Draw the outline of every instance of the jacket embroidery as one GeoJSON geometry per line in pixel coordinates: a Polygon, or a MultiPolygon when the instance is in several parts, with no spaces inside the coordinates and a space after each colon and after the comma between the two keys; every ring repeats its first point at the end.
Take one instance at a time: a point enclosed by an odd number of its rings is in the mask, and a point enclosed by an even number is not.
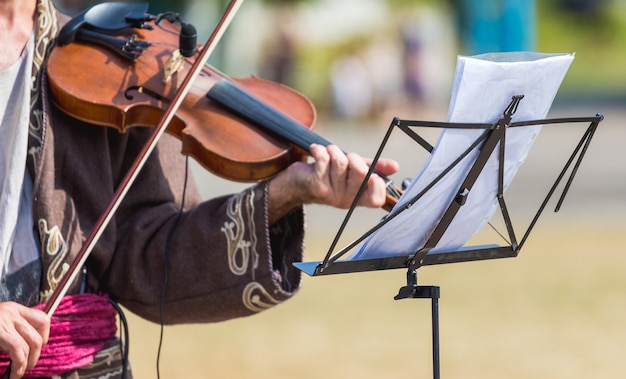
{"type": "Polygon", "coordinates": [[[65,241],[57,225],[49,228],[46,220],[42,219],[38,221],[40,237],[41,237],[43,254],[53,257],[45,276],[46,284],[45,289],[41,293],[41,301],[47,301],[57,287],[60,282],[68,271],[70,266],[66,261],[69,252],[65,241]]]}
{"type": "Polygon", "coordinates": [[[228,263],[231,272],[238,276],[242,276],[248,272],[249,266],[252,270],[252,276],[254,279],[254,272],[258,267],[259,255],[256,249],[257,244],[255,230],[255,226],[253,222],[254,206],[254,193],[250,190],[230,199],[227,205],[227,215],[231,221],[225,222],[221,230],[225,235],[227,244],[228,263]]]}
{"type": "Polygon", "coordinates": [[[57,33],[58,26],[56,14],[53,3],[49,0],[39,0],[37,6],[36,33],[31,82],[31,98],[30,102],[31,113],[29,130],[29,134],[31,138],[29,153],[32,157],[33,170],[37,169],[43,141],[43,110],[41,94],[42,78],[43,67],[49,49],[53,46],[52,40],[57,33]]]}
{"type": "Polygon", "coordinates": [[[251,282],[246,286],[244,290],[242,299],[246,308],[254,312],[260,312],[270,308],[280,303],[280,301],[272,297],[270,293],[260,284],[256,282],[251,282]]]}
{"type": "Polygon", "coordinates": [[[225,222],[221,230],[226,237],[229,268],[234,275],[243,276],[251,269],[252,281],[246,285],[242,293],[242,301],[244,306],[252,312],[260,312],[281,302],[272,297],[268,290],[255,280],[255,271],[259,265],[259,255],[256,248],[257,244],[254,221],[254,191],[246,191],[241,194],[230,199],[227,205],[227,214],[230,220],[225,222]]]}

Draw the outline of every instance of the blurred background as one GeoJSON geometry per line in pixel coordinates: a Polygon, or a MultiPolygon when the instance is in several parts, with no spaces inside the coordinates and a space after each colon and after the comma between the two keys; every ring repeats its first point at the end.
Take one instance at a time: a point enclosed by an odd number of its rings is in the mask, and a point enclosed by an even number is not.
{"type": "MultiPolygon", "coordinates": [[[[497,51],[535,50],[545,52],[568,52],[577,54],[576,62],[563,85],[562,96],[590,96],[617,99],[626,94],[626,51],[621,47],[626,37],[626,0],[488,0],[479,2],[470,0],[342,0],[248,0],[243,6],[210,62],[213,66],[234,77],[252,74],[284,83],[302,92],[314,102],[320,116],[370,119],[374,117],[396,115],[398,108],[410,110],[411,116],[418,115],[432,106],[446,106],[457,54],[469,55],[497,51]]],[[[227,0],[156,0],[149,3],[149,11],[154,14],[175,10],[199,31],[199,43],[206,40],[226,5],[227,0]]],[[[73,14],[97,2],[82,0],[55,0],[68,13],[73,14]]]]}
{"type": "MultiPolygon", "coordinates": [[[[547,210],[517,259],[420,268],[419,283],[440,286],[441,370],[443,378],[620,378],[626,371],[623,355],[626,344],[626,219],[626,172],[623,155],[626,150],[626,108],[626,0],[449,0],[445,1],[423,0],[247,0],[209,63],[232,77],[255,75],[283,83],[305,94],[316,106],[318,117],[315,131],[346,149],[372,157],[392,118],[445,121],[457,56],[499,51],[531,50],[549,53],[576,53],[576,57],[555,100],[550,117],[605,115],[562,210],[558,214],[547,210]]],[[[303,289],[293,300],[257,316],[210,325],[186,325],[166,328],[160,366],[162,378],[331,378],[432,377],[429,300],[392,300],[398,289],[405,284],[405,272],[393,271],[303,279],[303,289]]],[[[508,194],[512,216],[526,225],[585,130],[586,125],[546,126],[508,194]]],[[[224,0],[166,0],[150,2],[150,13],[177,11],[198,29],[200,43],[208,37],[226,4],[224,0]]],[[[130,315],[132,365],[137,378],[156,377],[159,327],[130,315]]],[[[344,212],[323,207],[309,206],[306,260],[322,260],[343,218],[344,212]]],[[[415,144],[400,140],[392,142],[389,154],[403,165],[398,178],[414,176],[424,158],[414,156],[415,144]]],[[[193,165],[194,174],[204,197],[213,197],[249,186],[220,179],[193,165]]],[[[354,236],[384,215],[381,210],[365,210],[357,218],[354,236]]],[[[75,0],[55,0],[67,13],[75,14],[95,2],[75,0]]]]}

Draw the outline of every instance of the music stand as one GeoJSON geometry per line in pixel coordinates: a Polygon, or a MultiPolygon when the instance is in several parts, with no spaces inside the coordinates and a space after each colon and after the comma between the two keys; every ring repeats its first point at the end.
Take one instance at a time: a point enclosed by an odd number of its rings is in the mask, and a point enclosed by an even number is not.
{"type": "Polygon", "coordinates": [[[569,171],[569,176],[554,212],[559,210],[571,185],[596,130],[604,116],[598,114],[592,117],[558,118],[512,122],[512,118],[524,95],[514,96],[496,123],[459,123],[406,120],[394,117],[374,157],[373,162],[323,261],[294,263],[295,267],[313,277],[325,275],[393,269],[407,269],[407,285],[402,287],[394,299],[419,298],[430,298],[432,302],[433,372],[435,379],[440,378],[438,311],[438,301],[441,289],[437,286],[419,286],[417,279],[417,269],[423,266],[513,257],[517,256],[548,203],[569,171]],[[359,237],[339,251],[334,251],[353,213],[377,162],[381,156],[393,131],[398,128],[431,154],[434,147],[412,129],[417,127],[474,129],[483,131],[473,143],[437,177],[418,194],[398,207],[359,237]],[[568,123],[590,123],[586,130],[539,207],[519,242],[504,196],[504,160],[507,130],[534,125],[555,125],[568,123]],[[382,227],[415,204],[476,147],[479,152],[439,221],[428,238],[424,246],[405,255],[360,259],[340,259],[361,244],[382,227]],[[505,243],[476,246],[468,246],[442,251],[432,251],[448,229],[458,212],[465,204],[472,188],[493,152],[498,154],[499,162],[496,198],[508,237],[505,243]]]}

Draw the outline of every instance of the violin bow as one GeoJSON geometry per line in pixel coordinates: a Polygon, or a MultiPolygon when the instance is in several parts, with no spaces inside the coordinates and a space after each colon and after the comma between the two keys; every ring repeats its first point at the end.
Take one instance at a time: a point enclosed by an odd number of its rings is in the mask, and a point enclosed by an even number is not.
{"type": "Polygon", "coordinates": [[[150,137],[134,161],[131,167],[116,190],[112,199],[105,211],[99,219],[68,271],[52,294],[44,307],[44,311],[49,317],[55,312],[63,296],[65,296],[107,226],[152,152],[189,91],[192,84],[213,52],[244,0],[231,0],[212,33],[200,52],[198,57],[183,80],[179,89],[153,131],[150,137]]]}

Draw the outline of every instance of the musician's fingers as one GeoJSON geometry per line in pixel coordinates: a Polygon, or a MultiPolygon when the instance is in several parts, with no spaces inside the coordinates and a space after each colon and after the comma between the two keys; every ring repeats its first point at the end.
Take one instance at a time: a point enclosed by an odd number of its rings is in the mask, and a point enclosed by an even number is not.
{"type": "Polygon", "coordinates": [[[9,368],[10,372],[9,379],[20,378],[24,375],[28,364],[29,350],[28,345],[19,335],[16,331],[12,331],[2,330],[3,336],[1,349],[8,353],[11,363],[9,368]]]}
{"type": "Polygon", "coordinates": [[[309,149],[312,157],[314,158],[315,163],[313,164],[314,172],[316,179],[323,179],[326,175],[330,161],[330,156],[327,150],[324,146],[316,144],[312,144],[309,149]]]}
{"type": "Polygon", "coordinates": [[[48,318],[43,312],[25,307],[19,304],[10,302],[0,303],[0,349],[8,353],[11,360],[11,373],[10,378],[21,378],[28,369],[34,367],[39,358],[43,345],[47,342],[49,331],[49,323],[48,318]]]}
{"type": "MultiPolygon", "coordinates": [[[[399,166],[398,162],[392,159],[385,158],[381,158],[377,161],[376,168],[375,166],[376,171],[383,175],[387,176],[391,175],[395,173],[399,170],[399,166]]],[[[372,164],[372,159],[369,158],[365,160],[368,166],[372,164]]]]}
{"type": "Polygon", "coordinates": [[[48,317],[42,312],[38,310],[27,308],[20,309],[20,313],[23,318],[21,322],[16,322],[16,330],[22,337],[28,346],[27,370],[34,367],[40,356],[43,346],[47,343],[49,331],[49,324],[48,317]]]}
{"type": "Polygon", "coordinates": [[[331,145],[327,147],[328,154],[330,158],[330,162],[328,174],[331,190],[335,196],[344,196],[349,186],[349,180],[348,171],[350,166],[350,162],[347,156],[335,145],[331,145]]]}
{"type": "Polygon", "coordinates": [[[48,343],[50,328],[50,318],[42,311],[35,309],[27,308],[23,308],[21,313],[25,320],[36,330],[38,334],[41,338],[42,346],[48,343]]]}

